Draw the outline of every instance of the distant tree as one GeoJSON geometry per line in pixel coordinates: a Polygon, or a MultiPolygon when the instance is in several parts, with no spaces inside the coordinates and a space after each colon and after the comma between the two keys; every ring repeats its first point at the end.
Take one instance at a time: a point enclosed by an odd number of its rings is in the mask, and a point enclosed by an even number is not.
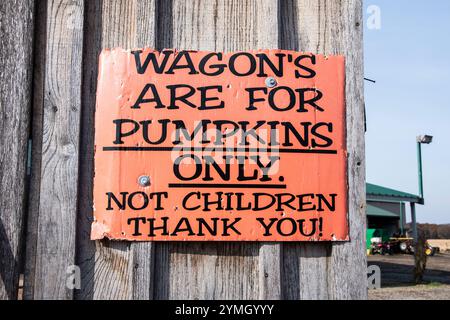
{"type": "MultiPolygon", "coordinates": [[[[417,224],[418,231],[422,232],[423,236],[427,239],[450,239],[450,224],[444,224],[440,225],[436,224],[431,224],[425,223],[427,224],[417,224]]],[[[411,229],[411,224],[406,224],[407,228],[411,229]]]]}

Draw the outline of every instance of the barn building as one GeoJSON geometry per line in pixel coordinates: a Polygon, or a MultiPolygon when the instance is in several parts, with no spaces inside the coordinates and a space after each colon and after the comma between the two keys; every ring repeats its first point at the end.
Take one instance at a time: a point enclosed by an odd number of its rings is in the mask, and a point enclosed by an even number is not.
{"type": "Polygon", "coordinates": [[[412,234],[409,235],[414,237],[416,230],[415,204],[423,204],[423,199],[416,195],[396,190],[373,184],[366,183],[366,200],[367,204],[366,208],[368,236],[368,240],[370,237],[369,230],[382,230],[384,235],[391,236],[397,233],[404,235],[406,231],[405,229],[407,217],[407,211],[409,211],[410,217],[412,224],[412,234]]]}

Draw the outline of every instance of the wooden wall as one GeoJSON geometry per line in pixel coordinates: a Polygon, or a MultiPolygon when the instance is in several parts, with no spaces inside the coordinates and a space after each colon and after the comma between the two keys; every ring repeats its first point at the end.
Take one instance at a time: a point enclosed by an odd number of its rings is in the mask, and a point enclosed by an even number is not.
{"type": "Polygon", "coordinates": [[[0,129],[0,181],[1,299],[16,299],[20,261],[25,261],[24,299],[91,299],[366,299],[365,212],[365,176],[363,90],[362,0],[58,0],[11,0],[1,2],[1,22],[0,129]],[[344,54],[346,58],[346,84],[350,243],[287,243],[140,243],[88,240],[92,214],[92,194],[94,113],[98,58],[101,49],[113,47],[135,48],[146,47],[225,51],[277,48],[328,54],[344,54]],[[81,290],[67,289],[67,269],[71,264],[81,267],[81,290]],[[30,136],[32,140],[31,180],[27,186],[26,174],[27,140],[30,136]],[[20,247],[26,239],[26,250],[20,247]]]}
{"type": "Polygon", "coordinates": [[[0,299],[14,299],[17,293],[20,269],[26,205],[26,168],[32,93],[32,65],[33,58],[32,51],[34,8],[33,1],[12,0],[0,2],[0,126],[0,299]]]}

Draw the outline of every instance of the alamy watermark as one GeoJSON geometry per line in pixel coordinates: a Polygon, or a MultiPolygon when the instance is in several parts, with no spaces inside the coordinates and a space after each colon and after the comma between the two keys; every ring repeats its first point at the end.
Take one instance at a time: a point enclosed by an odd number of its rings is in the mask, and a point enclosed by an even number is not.
{"type": "Polygon", "coordinates": [[[366,24],[366,25],[369,30],[380,30],[381,28],[381,9],[379,6],[375,5],[369,5],[366,10],[367,15],[366,24]]]}
{"type": "Polygon", "coordinates": [[[80,289],[81,289],[81,274],[80,267],[76,265],[69,265],[66,270],[66,286],[69,290],[80,289]]]}
{"type": "Polygon", "coordinates": [[[367,269],[367,273],[368,289],[380,289],[381,287],[381,270],[379,266],[375,265],[369,265],[367,269]]]}

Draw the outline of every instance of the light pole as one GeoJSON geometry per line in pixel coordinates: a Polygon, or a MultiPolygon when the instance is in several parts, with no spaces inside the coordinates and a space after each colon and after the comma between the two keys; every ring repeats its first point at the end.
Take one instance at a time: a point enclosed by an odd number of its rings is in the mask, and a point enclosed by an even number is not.
{"type": "Polygon", "coordinates": [[[417,148],[418,168],[418,176],[419,190],[419,194],[421,202],[421,204],[424,204],[423,183],[423,179],[422,158],[422,154],[421,145],[424,144],[428,144],[432,143],[433,137],[434,136],[427,135],[417,136],[417,148]]]}
{"type": "MultiPolygon", "coordinates": [[[[416,218],[415,207],[415,203],[411,201],[411,212],[413,231],[413,239],[415,254],[414,253],[415,266],[414,271],[416,284],[419,277],[421,279],[425,270],[426,257],[424,253],[425,247],[425,240],[423,239],[419,240],[417,231],[416,218]]],[[[417,137],[417,147],[418,169],[419,195],[419,204],[424,204],[423,182],[422,159],[422,152],[421,148],[422,144],[428,144],[432,143],[433,137],[429,135],[423,135],[417,137]]]]}
{"type": "MultiPolygon", "coordinates": [[[[422,144],[429,144],[433,141],[433,137],[429,135],[423,135],[417,137],[417,148],[418,168],[418,172],[419,194],[419,204],[424,204],[423,183],[423,177],[421,147],[422,144]]],[[[417,243],[417,228],[416,219],[415,202],[410,202],[411,210],[411,215],[413,234],[414,243],[417,243]]]]}

